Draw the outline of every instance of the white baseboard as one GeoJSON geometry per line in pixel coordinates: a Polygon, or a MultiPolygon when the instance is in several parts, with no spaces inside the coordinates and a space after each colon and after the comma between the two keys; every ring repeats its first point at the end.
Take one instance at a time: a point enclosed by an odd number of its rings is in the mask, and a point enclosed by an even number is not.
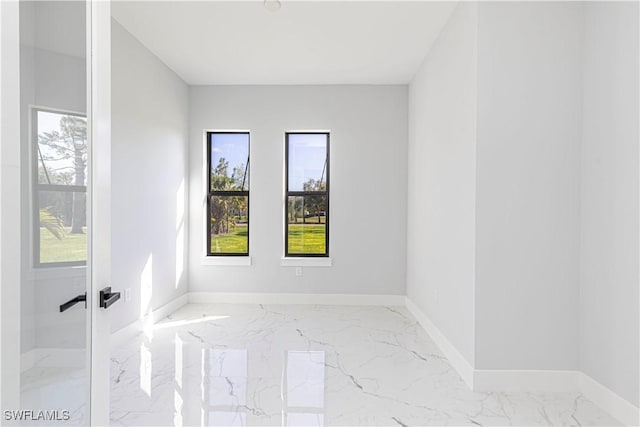
{"type": "Polygon", "coordinates": [[[546,370],[481,370],[475,369],[474,373],[473,390],[481,392],[495,391],[506,392],[573,392],[578,390],[578,371],[546,370]]]}
{"type": "Polygon", "coordinates": [[[113,333],[111,337],[111,346],[118,346],[144,331],[146,325],[152,325],[188,303],[224,303],[247,304],[315,304],[340,305],[404,306],[404,296],[396,295],[368,295],[346,294],[309,294],[239,293],[197,292],[190,292],[179,297],[154,311],[145,318],[137,320],[113,333]]]}
{"type": "MultiPolygon", "coordinates": [[[[220,293],[212,292],[190,292],[153,311],[147,318],[138,320],[112,334],[111,339],[112,345],[117,345],[142,332],[145,324],[155,323],[188,303],[282,304],[368,305],[375,306],[405,306],[430,336],[462,378],[469,388],[476,391],[533,392],[579,392],[625,425],[640,425],[640,409],[597,381],[580,371],[522,370],[486,370],[474,369],[456,348],[425,314],[407,297],[398,295],[319,294],[220,293]]],[[[85,367],[85,349],[36,348],[21,354],[21,372],[36,366],[43,367],[85,367]]]]}
{"type": "Polygon", "coordinates": [[[155,310],[143,319],[139,319],[111,334],[111,345],[116,347],[131,339],[144,331],[145,325],[152,325],[169,315],[188,303],[188,295],[184,294],[155,310]]]}
{"type": "Polygon", "coordinates": [[[640,409],[617,394],[581,371],[527,370],[474,370],[473,390],[483,392],[578,392],[622,423],[629,426],[640,426],[640,409]]]}
{"type": "Polygon", "coordinates": [[[155,323],[171,314],[189,302],[188,294],[184,294],[179,297],[160,307],[152,312],[153,323],[155,323]]]}
{"type": "Polygon", "coordinates": [[[20,370],[23,372],[35,367],[81,368],[85,367],[87,354],[84,348],[35,348],[21,354],[21,363],[20,370]]]}
{"type": "Polygon", "coordinates": [[[474,389],[474,369],[455,347],[446,337],[415,304],[407,297],[405,297],[405,304],[408,310],[416,319],[434,341],[470,389],[474,389]]]}
{"type": "Polygon", "coordinates": [[[188,297],[188,303],[220,303],[243,304],[290,304],[294,305],[307,304],[330,305],[348,305],[383,306],[405,306],[404,301],[405,297],[401,295],[382,295],[360,294],[315,294],[293,293],[229,293],[207,292],[189,292],[188,297]]]}
{"type": "Polygon", "coordinates": [[[110,342],[112,347],[117,347],[123,344],[137,335],[143,331],[143,323],[140,319],[133,322],[112,333],[110,342]]]}
{"type": "Polygon", "coordinates": [[[474,369],[444,335],[416,305],[407,296],[406,301],[406,307],[418,321],[444,354],[471,390],[482,392],[578,392],[625,425],[632,426],[640,426],[640,409],[597,381],[580,371],[544,370],[488,370],[474,369]]]}
{"type": "Polygon", "coordinates": [[[530,392],[579,392],[625,425],[640,425],[640,412],[638,408],[592,378],[579,371],[527,370],[485,370],[475,369],[426,315],[407,297],[399,295],[320,294],[229,293],[207,292],[190,292],[156,310],[146,319],[140,320],[114,333],[111,342],[127,339],[143,331],[143,325],[147,322],[155,323],[188,303],[276,304],[366,305],[375,306],[405,306],[423,327],[450,362],[470,389],[477,391],[530,392]]]}
{"type": "Polygon", "coordinates": [[[640,409],[605,386],[595,380],[591,377],[582,372],[578,372],[578,386],[581,393],[588,399],[610,414],[625,425],[630,426],[636,426],[640,425],[640,409]]]}

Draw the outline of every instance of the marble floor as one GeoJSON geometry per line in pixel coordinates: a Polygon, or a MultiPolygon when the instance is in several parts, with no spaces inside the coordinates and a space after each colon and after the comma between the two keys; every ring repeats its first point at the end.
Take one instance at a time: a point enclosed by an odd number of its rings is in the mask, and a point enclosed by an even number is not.
{"type": "Polygon", "coordinates": [[[111,422],[112,426],[321,426],[501,425],[619,425],[617,421],[577,393],[479,393],[470,391],[447,360],[412,316],[402,307],[192,304],[184,307],[143,334],[112,351],[111,422]]]}
{"type": "Polygon", "coordinates": [[[35,366],[21,373],[21,393],[20,400],[22,409],[29,409],[43,411],[54,411],[55,417],[46,421],[26,419],[19,423],[22,426],[41,426],[45,425],[58,426],[81,426],[86,424],[86,405],[88,385],[88,373],[84,367],[75,368],[65,367],[49,367],[35,366]],[[61,413],[63,409],[69,413],[61,413]]]}

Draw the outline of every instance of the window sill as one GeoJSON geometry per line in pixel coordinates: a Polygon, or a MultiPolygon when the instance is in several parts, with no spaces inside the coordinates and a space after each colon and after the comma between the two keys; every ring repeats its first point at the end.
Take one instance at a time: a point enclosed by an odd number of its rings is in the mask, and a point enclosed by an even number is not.
{"type": "Polygon", "coordinates": [[[332,267],[332,258],[328,257],[282,257],[280,265],[284,267],[332,267]]]}
{"type": "Polygon", "coordinates": [[[248,266],[252,265],[252,260],[250,256],[204,256],[201,261],[201,265],[208,266],[248,266]]]}

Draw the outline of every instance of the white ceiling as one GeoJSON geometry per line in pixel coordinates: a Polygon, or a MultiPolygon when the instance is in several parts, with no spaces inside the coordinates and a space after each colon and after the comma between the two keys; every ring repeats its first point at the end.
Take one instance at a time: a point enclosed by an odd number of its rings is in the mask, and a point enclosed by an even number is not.
{"type": "Polygon", "coordinates": [[[112,10],[113,17],[190,85],[231,84],[405,84],[410,81],[454,8],[455,2],[391,1],[299,1],[283,0],[280,11],[270,12],[259,1],[171,1],[113,2],[112,10]]]}

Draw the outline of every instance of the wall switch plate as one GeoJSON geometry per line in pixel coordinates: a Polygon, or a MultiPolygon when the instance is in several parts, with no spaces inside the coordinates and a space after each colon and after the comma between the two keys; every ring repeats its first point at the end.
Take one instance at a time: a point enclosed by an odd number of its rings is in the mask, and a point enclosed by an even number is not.
{"type": "Polygon", "coordinates": [[[126,302],[130,301],[131,297],[131,288],[126,288],[124,292],[124,301],[126,302]]]}
{"type": "Polygon", "coordinates": [[[295,270],[295,275],[298,276],[303,276],[303,272],[302,267],[296,267],[295,270]]]}

